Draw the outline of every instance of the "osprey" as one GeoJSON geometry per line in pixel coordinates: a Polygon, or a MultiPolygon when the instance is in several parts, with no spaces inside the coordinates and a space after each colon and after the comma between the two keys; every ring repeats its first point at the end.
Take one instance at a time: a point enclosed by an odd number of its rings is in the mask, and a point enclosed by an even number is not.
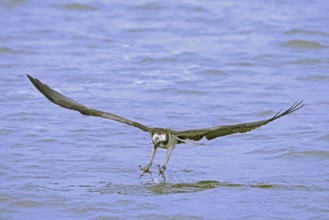
{"type": "Polygon", "coordinates": [[[149,161],[146,166],[139,166],[141,172],[140,178],[146,173],[151,173],[150,168],[152,166],[156,153],[159,148],[167,149],[167,150],[164,162],[162,166],[158,165],[159,173],[162,177],[164,181],[166,180],[164,172],[166,171],[167,164],[174,149],[177,144],[186,143],[193,143],[198,144],[198,141],[205,137],[208,141],[219,137],[237,133],[244,133],[269,123],[281,117],[296,111],[304,106],[303,101],[296,102],[289,108],[285,111],[279,112],[272,117],[268,119],[253,122],[230,125],[226,125],[197,129],[178,131],[177,130],[151,127],[144,125],[140,123],[114,114],[90,108],[77,102],[65,96],[51,88],[37,79],[27,74],[28,78],[32,83],[47,99],[55,104],[65,108],[77,111],[84,115],[100,117],[120,122],[140,129],[140,130],[150,133],[153,144],[149,161]]]}

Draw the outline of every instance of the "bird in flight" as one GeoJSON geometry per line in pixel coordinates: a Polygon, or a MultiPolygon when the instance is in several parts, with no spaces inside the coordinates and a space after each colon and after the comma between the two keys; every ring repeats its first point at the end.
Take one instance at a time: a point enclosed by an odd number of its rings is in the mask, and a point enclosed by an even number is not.
{"type": "Polygon", "coordinates": [[[296,102],[291,107],[284,111],[281,111],[268,119],[252,122],[238,124],[217,126],[205,128],[179,131],[171,129],[152,127],[147,126],[135,121],[104,111],[93,109],[81,104],[78,102],[63,95],[37,79],[27,74],[27,76],[32,83],[47,99],[55,104],[65,108],[77,111],[84,115],[100,117],[120,122],[137,128],[145,132],[148,132],[151,136],[153,145],[151,151],[151,155],[148,164],[145,166],[139,166],[141,172],[140,178],[146,173],[151,173],[150,168],[152,165],[158,149],[162,148],[167,150],[164,162],[161,166],[158,164],[159,175],[161,175],[164,181],[166,181],[165,172],[167,164],[174,149],[177,144],[186,144],[193,143],[198,144],[198,141],[204,138],[211,140],[219,137],[237,133],[244,133],[269,123],[283,116],[287,115],[296,111],[304,106],[303,101],[296,102]]]}

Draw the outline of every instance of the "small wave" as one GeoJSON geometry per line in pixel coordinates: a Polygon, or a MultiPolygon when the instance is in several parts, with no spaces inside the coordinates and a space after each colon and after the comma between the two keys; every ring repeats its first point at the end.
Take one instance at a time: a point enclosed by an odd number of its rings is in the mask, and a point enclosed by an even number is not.
{"type": "Polygon", "coordinates": [[[270,116],[276,114],[276,112],[274,111],[262,111],[258,113],[258,116],[270,116]]]}
{"type": "Polygon", "coordinates": [[[327,61],[323,59],[319,58],[321,59],[311,58],[312,59],[308,58],[304,58],[295,60],[288,61],[285,63],[290,64],[307,65],[318,65],[324,63],[328,62],[327,61]]]}
{"type": "Polygon", "coordinates": [[[329,141],[329,134],[325,134],[327,135],[323,135],[321,138],[320,136],[320,140],[329,141]]]}
{"type": "Polygon", "coordinates": [[[8,135],[14,132],[13,131],[13,130],[8,129],[4,128],[1,128],[0,131],[0,135],[8,135]]]}
{"type": "Polygon", "coordinates": [[[316,30],[318,31],[307,30],[299,29],[295,29],[295,28],[285,32],[285,34],[292,35],[298,35],[302,34],[302,35],[319,36],[328,37],[329,35],[329,33],[328,32],[320,31],[316,30]]]}
{"type": "Polygon", "coordinates": [[[205,69],[207,70],[200,71],[199,75],[200,74],[215,75],[226,75],[228,74],[224,71],[219,69],[205,69]]]}
{"type": "Polygon", "coordinates": [[[42,138],[44,139],[40,139],[35,142],[48,143],[53,143],[58,142],[58,139],[48,138],[42,138]]]}
{"type": "Polygon", "coordinates": [[[277,156],[279,158],[300,158],[312,156],[313,157],[329,158],[329,151],[317,150],[313,150],[315,151],[309,151],[295,152],[291,151],[277,156]]]}
{"type": "Polygon", "coordinates": [[[301,80],[312,81],[321,81],[328,80],[329,78],[329,76],[325,75],[308,75],[310,76],[301,77],[297,77],[297,79],[301,80]]]}
{"type": "Polygon", "coordinates": [[[1,53],[4,54],[21,54],[25,52],[16,50],[6,47],[0,47],[0,55],[1,53]]]}
{"type": "Polygon", "coordinates": [[[73,3],[71,4],[64,4],[62,7],[65,9],[75,11],[94,11],[98,9],[96,7],[84,4],[81,4],[73,3]]]}
{"type": "Polygon", "coordinates": [[[148,80],[134,80],[133,83],[135,85],[165,85],[172,84],[169,80],[165,80],[157,79],[153,80],[152,79],[148,80]]]}
{"type": "Polygon", "coordinates": [[[164,6],[160,5],[162,4],[156,3],[144,3],[146,4],[142,4],[135,6],[131,7],[134,9],[140,10],[151,11],[156,11],[164,9],[164,6]]]}
{"type": "Polygon", "coordinates": [[[281,46],[289,48],[295,48],[312,49],[323,49],[327,47],[317,42],[312,41],[298,40],[291,40],[286,42],[282,44],[281,45],[281,46]]]}

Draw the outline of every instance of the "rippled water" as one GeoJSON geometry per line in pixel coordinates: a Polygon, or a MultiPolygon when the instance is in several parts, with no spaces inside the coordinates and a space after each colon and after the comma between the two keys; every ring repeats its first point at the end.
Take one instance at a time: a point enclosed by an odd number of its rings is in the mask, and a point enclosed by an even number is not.
{"type": "MultiPolygon", "coordinates": [[[[267,219],[329,219],[329,132],[328,128],[329,42],[328,19],[329,3],[325,1],[97,1],[47,1],[1,0],[0,5],[0,69],[2,77],[0,84],[1,127],[0,194],[0,219],[267,219]],[[147,163],[151,148],[149,136],[134,128],[108,120],[84,116],[49,103],[31,84],[26,77],[27,73],[37,77],[65,94],[89,106],[112,112],[152,126],[186,129],[259,120],[269,117],[302,98],[307,106],[293,114],[249,133],[229,136],[206,142],[207,146],[180,145],[175,149],[166,172],[168,181],[163,184],[153,168],[153,179],[147,175],[140,179],[138,165],[147,163]]],[[[160,150],[155,163],[161,163],[165,152],[160,150]]]]}

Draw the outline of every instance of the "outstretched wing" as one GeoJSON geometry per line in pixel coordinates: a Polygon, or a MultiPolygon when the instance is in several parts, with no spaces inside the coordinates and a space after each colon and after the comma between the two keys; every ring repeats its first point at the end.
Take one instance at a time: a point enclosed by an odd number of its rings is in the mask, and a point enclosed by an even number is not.
{"type": "Polygon", "coordinates": [[[116,121],[132,126],[136,127],[146,132],[150,132],[151,128],[137,122],[118,116],[111,113],[105,112],[98,110],[89,108],[63,95],[55,90],[51,88],[47,85],[43,83],[39,80],[27,74],[27,75],[29,79],[32,83],[46,98],[55,104],[61,106],[61,107],[77,111],[84,115],[100,117],[113,120],[116,121]]]}
{"type": "Polygon", "coordinates": [[[254,129],[267,124],[281,117],[289,114],[296,111],[304,106],[303,101],[299,101],[299,102],[294,103],[290,108],[283,112],[279,112],[275,115],[267,120],[263,120],[254,122],[246,123],[231,125],[226,125],[207,128],[201,129],[197,129],[181,131],[177,131],[175,134],[178,138],[183,140],[186,139],[197,141],[203,138],[204,136],[207,140],[211,140],[218,137],[223,136],[224,136],[236,133],[242,133],[247,132],[254,129]]]}

